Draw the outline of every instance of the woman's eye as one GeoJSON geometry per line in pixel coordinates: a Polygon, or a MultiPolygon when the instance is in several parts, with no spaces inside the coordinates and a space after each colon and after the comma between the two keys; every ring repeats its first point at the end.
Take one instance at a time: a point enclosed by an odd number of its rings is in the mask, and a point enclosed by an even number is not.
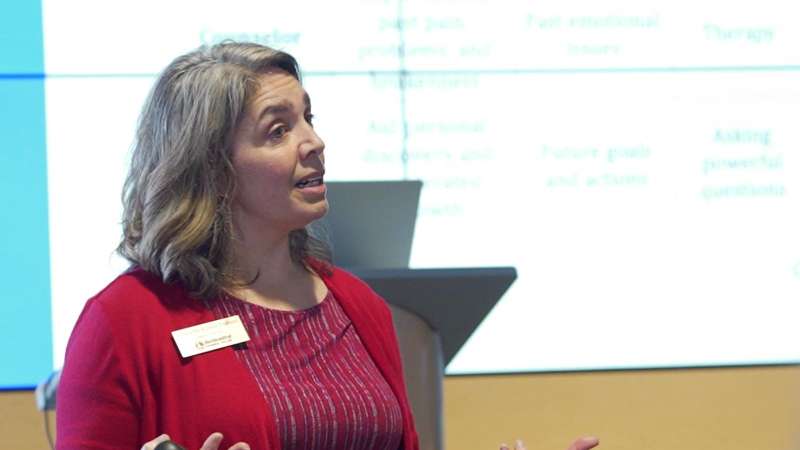
{"type": "Polygon", "coordinates": [[[270,132],[268,137],[272,140],[276,140],[280,139],[286,134],[288,130],[286,126],[282,125],[279,126],[275,127],[270,131],[270,132]]]}
{"type": "Polygon", "coordinates": [[[308,113],[305,115],[305,119],[307,123],[313,126],[313,124],[314,114],[308,113]]]}

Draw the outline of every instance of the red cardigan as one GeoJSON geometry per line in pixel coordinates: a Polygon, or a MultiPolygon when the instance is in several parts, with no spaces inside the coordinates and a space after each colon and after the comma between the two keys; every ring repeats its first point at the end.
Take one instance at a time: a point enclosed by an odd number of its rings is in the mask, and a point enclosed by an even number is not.
{"type": "MultiPolygon", "coordinates": [[[[164,433],[189,450],[199,449],[207,436],[216,430],[224,434],[223,449],[239,441],[248,442],[253,450],[276,450],[280,448],[275,422],[252,375],[238,360],[230,347],[182,359],[169,333],[174,330],[214,320],[214,315],[200,301],[190,298],[182,287],[162,283],[156,276],[141,270],[135,270],[119,277],[87,303],[70,338],[57,396],[57,449],[140,449],[142,444],[164,433]]],[[[403,379],[401,359],[389,308],[383,300],[362,281],[342,270],[334,268],[331,275],[320,275],[352,322],[365,347],[398,399],[403,413],[403,450],[418,450],[419,445],[403,379]]]]}

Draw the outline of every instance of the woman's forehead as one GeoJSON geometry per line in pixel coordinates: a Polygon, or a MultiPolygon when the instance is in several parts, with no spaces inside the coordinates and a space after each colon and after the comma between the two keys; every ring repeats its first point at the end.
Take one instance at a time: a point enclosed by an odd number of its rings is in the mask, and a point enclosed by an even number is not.
{"type": "Polygon", "coordinates": [[[258,81],[258,87],[252,98],[250,105],[254,113],[260,115],[264,109],[274,106],[282,105],[293,108],[310,105],[310,97],[301,84],[299,80],[286,71],[277,70],[260,74],[257,79],[258,81]]]}

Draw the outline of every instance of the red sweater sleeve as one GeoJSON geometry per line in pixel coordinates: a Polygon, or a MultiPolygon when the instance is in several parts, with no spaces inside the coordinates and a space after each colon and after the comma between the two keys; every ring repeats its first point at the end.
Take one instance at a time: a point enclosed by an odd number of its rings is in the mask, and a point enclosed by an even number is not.
{"type": "Polygon", "coordinates": [[[66,359],[59,385],[57,397],[57,433],[56,446],[57,450],[88,449],[139,449],[144,442],[138,442],[139,408],[137,404],[137,395],[131,381],[133,377],[129,366],[121,359],[110,322],[103,310],[103,305],[90,300],[86,305],[78,320],[68,343],[66,359]]]}

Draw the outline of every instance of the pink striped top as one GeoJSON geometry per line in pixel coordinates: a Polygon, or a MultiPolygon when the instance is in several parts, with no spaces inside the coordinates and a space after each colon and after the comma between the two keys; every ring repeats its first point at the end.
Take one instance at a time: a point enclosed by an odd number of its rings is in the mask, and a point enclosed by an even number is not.
{"type": "Polygon", "coordinates": [[[395,450],[400,447],[403,427],[401,412],[398,401],[369,355],[350,320],[330,292],[320,304],[302,311],[282,311],[265,308],[232,298],[225,298],[213,305],[216,317],[239,315],[252,339],[235,351],[238,357],[252,373],[275,418],[283,450],[395,450]]]}

